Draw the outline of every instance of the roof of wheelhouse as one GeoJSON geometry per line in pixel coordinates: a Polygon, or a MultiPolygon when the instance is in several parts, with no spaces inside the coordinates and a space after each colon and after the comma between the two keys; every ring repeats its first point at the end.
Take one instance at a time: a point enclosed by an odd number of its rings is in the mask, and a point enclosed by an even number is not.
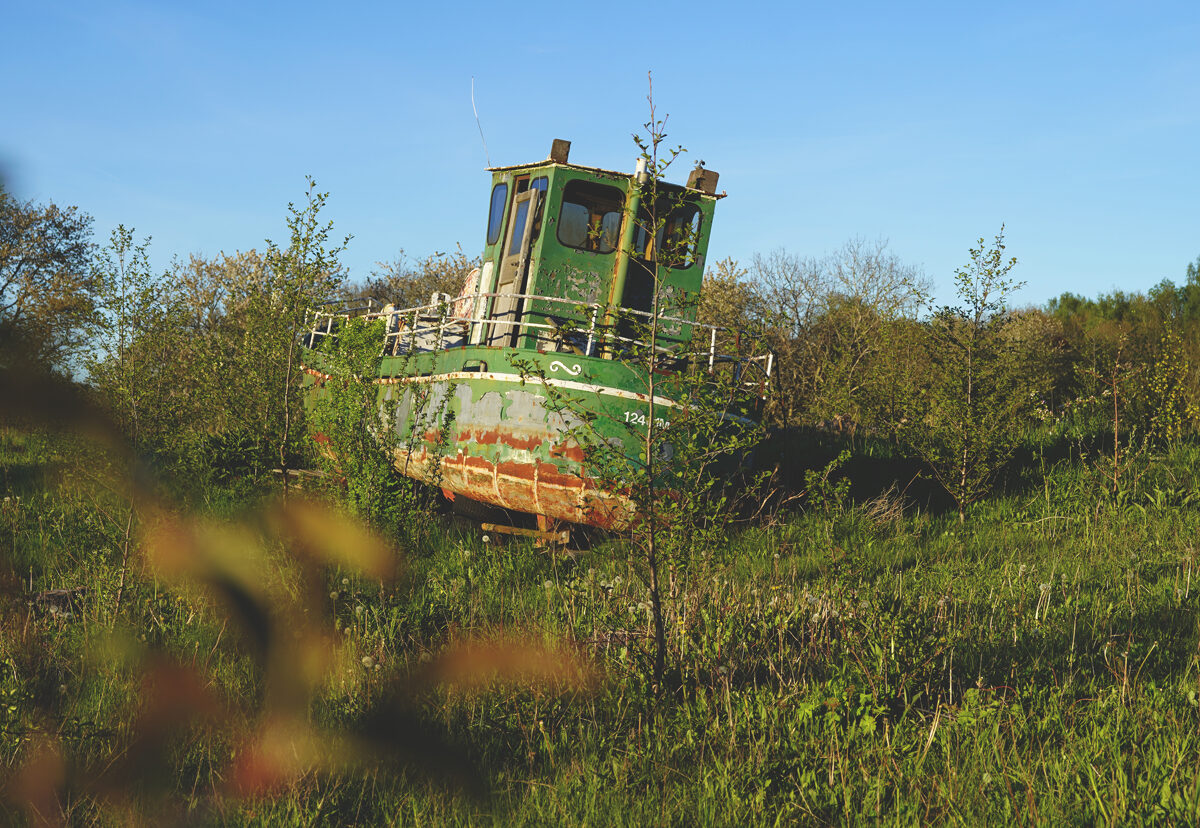
{"type": "MultiPolygon", "coordinates": [[[[553,143],[550,157],[542,161],[485,168],[490,172],[511,172],[524,170],[541,169],[552,166],[623,180],[633,179],[635,174],[569,163],[567,160],[571,142],[556,138],[553,143]]],[[[719,199],[725,196],[725,193],[717,193],[694,187],[665,181],[660,181],[663,186],[697,193],[701,195],[719,199]]]]}
{"type": "Polygon", "coordinates": [[[555,166],[592,173],[596,173],[619,178],[631,178],[632,174],[624,172],[615,171],[563,162],[557,162],[550,159],[542,161],[522,164],[485,168],[490,172],[499,172],[555,166]]]}

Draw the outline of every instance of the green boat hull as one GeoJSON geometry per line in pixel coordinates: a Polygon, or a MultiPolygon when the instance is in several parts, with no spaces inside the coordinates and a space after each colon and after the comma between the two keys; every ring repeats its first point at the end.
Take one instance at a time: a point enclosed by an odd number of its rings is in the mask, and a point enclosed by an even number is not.
{"type": "MultiPolygon", "coordinates": [[[[400,473],[441,488],[451,498],[461,497],[548,519],[618,530],[630,525],[637,512],[620,477],[622,456],[630,472],[643,454],[644,427],[650,408],[644,373],[620,361],[564,353],[481,346],[469,346],[434,352],[382,358],[376,379],[380,407],[395,430],[393,461],[400,473]],[[597,446],[603,445],[605,474],[597,474],[597,446]]],[[[656,389],[655,416],[660,425],[669,425],[673,402],[660,383],[656,389]]],[[[319,354],[310,353],[305,369],[318,384],[329,378],[321,370],[319,354]]]]}

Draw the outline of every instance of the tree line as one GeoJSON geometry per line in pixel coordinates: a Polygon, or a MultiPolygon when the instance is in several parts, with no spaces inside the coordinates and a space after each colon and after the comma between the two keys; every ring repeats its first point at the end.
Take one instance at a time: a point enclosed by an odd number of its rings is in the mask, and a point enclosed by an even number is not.
{"type": "Polygon", "coordinates": [[[381,263],[363,284],[353,285],[338,258],[350,238],[335,239],[332,224],[321,217],[327,196],[310,180],[302,202],[288,205],[288,239],[257,250],[173,259],[163,271],[155,271],[150,264],[150,239],[139,239],[133,230],[120,225],[103,244],[93,238],[91,218],[80,210],[20,201],[0,186],[0,368],[48,371],[72,379],[102,404],[140,453],[156,457],[175,479],[200,489],[213,478],[253,480],[300,465],[310,455],[300,395],[298,338],[308,310],[337,297],[364,292],[415,299],[436,290],[457,290],[473,263],[459,252],[381,263]]]}
{"type": "Polygon", "coordinates": [[[970,505],[985,495],[1018,448],[1035,440],[1069,442],[1081,450],[1106,451],[1113,491],[1120,489],[1121,455],[1126,449],[1162,446],[1194,435],[1200,423],[1200,260],[1186,265],[1181,286],[1166,278],[1146,293],[1115,292],[1092,299],[1066,293],[1041,307],[1017,305],[1020,283],[1001,228],[991,240],[979,239],[954,275],[957,303],[939,306],[932,300],[930,282],[888,250],[886,241],[851,240],[830,255],[814,259],[779,250],[754,257],[748,266],[723,259],[709,272],[700,311],[706,322],[752,326],[764,331],[777,360],[764,416],[777,428],[825,429],[848,437],[884,439],[921,460],[952,498],[962,519],[970,505]]]}
{"type": "MultiPolygon", "coordinates": [[[[1090,299],[1067,293],[1038,308],[1016,304],[1021,284],[1002,229],[969,247],[955,276],[956,303],[935,305],[929,280],[890,251],[885,241],[851,240],[827,256],[805,257],[780,249],[741,263],[726,258],[709,268],[698,312],[704,322],[759,330],[776,356],[764,417],[773,428],[834,430],[852,441],[886,439],[920,460],[953,499],[961,518],[986,492],[1016,450],[1035,435],[1075,441],[1109,452],[1113,489],[1120,489],[1120,453],[1130,447],[1165,444],[1192,436],[1200,423],[1200,259],[1185,266],[1182,285],[1165,279],[1146,293],[1115,292],[1090,299]]],[[[77,208],[21,201],[0,186],[0,365],[9,370],[45,369],[77,381],[106,406],[137,448],[179,472],[179,480],[252,479],[302,464],[309,452],[299,394],[297,337],[309,309],[333,298],[363,293],[400,305],[421,304],[434,292],[457,293],[476,260],[459,250],[409,260],[403,253],[356,283],[338,261],[350,238],[338,240],[321,213],[327,197],[310,181],[302,202],[288,206],[289,238],[257,250],[173,260],[162,273],[151,269],[147,240],[120,226],[103,245],[93,238],[91,218],[77,208]]]]}

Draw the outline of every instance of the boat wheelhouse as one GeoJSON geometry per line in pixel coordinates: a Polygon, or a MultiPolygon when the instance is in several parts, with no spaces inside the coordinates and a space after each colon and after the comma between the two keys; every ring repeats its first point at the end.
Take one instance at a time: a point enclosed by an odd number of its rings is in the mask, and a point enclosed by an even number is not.
{"type": "Polygon", "coordinates": [[[328,378],[318,345],[352,317],[383,320],[386,338],[375,378],[381,407],[396,435],[393,462],[403,474],[442,488],[444,494],[537,516],[541,528],[560,521],[620,529],[635,519],[637,509],[620,482],[589,467],[589,442],[626,453],[634,462],[645,450],[636,430],[648,417],[668,431],[672,410],[683,404],[674,375],[732,367],[740,384],[764,388],[771,369],[771,355],[750,353],[744,333],[698,321],[697,314],[715,205],[717,174],[698,165],[683,186],[652,179],[641,161],[632,175],[568,163],[569,142],[555,140],[549,160],[493,169],[482,262],[457,297],[436,293],[426,306],[402,309],[373,300],[327,308],[316,314],[306,341],[305,369],[318,385],[328,378]],[[648,366],[653,366],[657,382],[649,383],[648,366]]]}

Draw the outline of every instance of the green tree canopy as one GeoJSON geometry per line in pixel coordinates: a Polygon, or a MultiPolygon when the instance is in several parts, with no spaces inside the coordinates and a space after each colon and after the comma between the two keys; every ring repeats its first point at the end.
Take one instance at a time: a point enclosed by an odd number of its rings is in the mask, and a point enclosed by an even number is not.
{"type": "Polygon", "coordinates": [[[84,326],[93,314],[97,283],[92,267],[91,217],[74,207],[61,208],[52,203],[41,205],[17,200],[0,184],[0,333],[20,340],[22,354],[60,369],[69,367],[74,358],[74,353],[85,337],[84,326]]]}

